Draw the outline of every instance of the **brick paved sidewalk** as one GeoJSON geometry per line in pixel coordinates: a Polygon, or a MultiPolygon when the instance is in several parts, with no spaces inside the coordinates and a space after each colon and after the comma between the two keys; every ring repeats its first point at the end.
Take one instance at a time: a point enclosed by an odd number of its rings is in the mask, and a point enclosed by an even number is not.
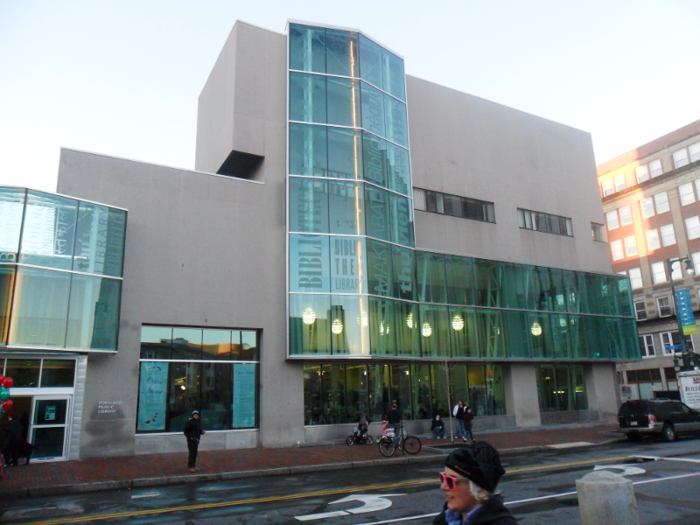
{"type": "MultiPolygon", "coordinates": [[[[6,469],[6,479],[0,482],[0,499],[12,497],[90,491],[181,483],[308,471],[327,468],[350,468],[359,461],[365,466],[372,462],[439,461],[440,454],[427,450],[414,457],[398,453],[392,458],[385,458],[380,455],[376,446],[350,446],[338,445],[267,449],[252,449],[200,451],[197,464],[200,470],[190,474],[186,468],[188,452],[142,455],[50,463],[34,463],[6,469]]],[[[563,426],[539,427],[535,430],[520,429],[506,431],[477,433],[475,438],[487,441],[504,453],[521,448],[583,442],[598,444],[610,441],[610,433],[617,428],[609,425],[593,424],[563,426]]],[[[449,444],[449,440],[424,439],[424,447],[449,444]]]]}

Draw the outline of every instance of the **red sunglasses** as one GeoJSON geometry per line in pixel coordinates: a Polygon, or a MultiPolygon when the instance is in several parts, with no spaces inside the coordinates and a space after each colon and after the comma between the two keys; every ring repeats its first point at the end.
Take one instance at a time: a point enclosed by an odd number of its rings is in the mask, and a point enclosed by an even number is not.
{"type": "Polygon", "coordinates": [[[457,484],[461,482],[465,482],[470,481],[466,478],[458,478],[453,476],[447,475],[443,472],[440,472],[439,475],[440,483],[446,483],[449,490],[453,490],[456,488],[457,484]]]}

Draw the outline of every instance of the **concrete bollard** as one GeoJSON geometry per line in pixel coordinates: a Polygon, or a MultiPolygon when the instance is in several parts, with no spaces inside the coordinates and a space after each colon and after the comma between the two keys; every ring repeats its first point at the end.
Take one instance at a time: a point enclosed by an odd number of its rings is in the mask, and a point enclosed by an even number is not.
{"type": "Polygon", "coordinates": [[[602,470],[591,472],[576,482],[581,520],[581,525],[640,525],[639,517],[633,485],[631,481],[617,474],[602,470]]]}

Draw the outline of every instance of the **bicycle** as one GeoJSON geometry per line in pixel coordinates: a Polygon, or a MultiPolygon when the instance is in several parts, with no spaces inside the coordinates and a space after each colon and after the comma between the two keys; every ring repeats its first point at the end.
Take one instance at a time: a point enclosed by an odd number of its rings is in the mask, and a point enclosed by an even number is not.
{"type": "Polygon", "coordinates": [[[422,444],[419,438],[415,436],[408,435],[403,421],[400,424],[399,436],[394,436],[394,430],[387,430],[387,423],[384,421],[385,434],[378,440],[378,447],[381,454],[386,457],[391,457],[398,448],[403,452],[412,455],[419,453],[422,448],[422,444]]]}

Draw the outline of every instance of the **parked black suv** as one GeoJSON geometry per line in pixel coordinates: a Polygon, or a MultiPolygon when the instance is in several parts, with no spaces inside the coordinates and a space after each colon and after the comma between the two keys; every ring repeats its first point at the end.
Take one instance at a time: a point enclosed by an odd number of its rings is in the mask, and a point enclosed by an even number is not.
{"type": "Polygon", "coordinates": [[[660,434],[667,441],[674,441],[679,433],[700,432],[700,413],[694,411],[682,402],[668,399],[651,399],[649,400],[637,400],[627,401],[623,403],[618,413],[618,425],[619,431],[624,432],[630,441],[637,441],[645,435],[660,434]]]}

